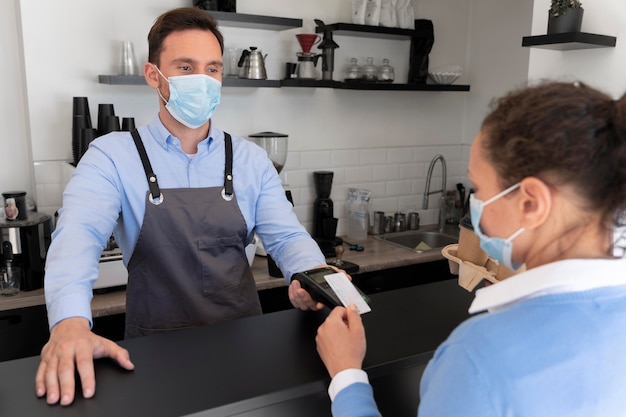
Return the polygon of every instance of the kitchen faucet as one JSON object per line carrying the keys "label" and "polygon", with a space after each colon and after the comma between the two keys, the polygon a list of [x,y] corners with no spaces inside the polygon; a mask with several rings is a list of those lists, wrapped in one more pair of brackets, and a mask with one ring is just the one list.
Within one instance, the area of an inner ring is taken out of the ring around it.
{"label": "kitchen faucet", "polygon": [[[438,227],[439,232],[443,232],[445,221],[445,196],[447,175],[446,170],[446,163],[444,158],[441,154],[437,154],[431,161],[428,170],[424,195],[423,200],[422,209],[428,209],[429,201],[429,195],[437,193],[441,193],[439,212]],[[442,183],[441,190],[430,191],[430,185],[434,166],[438,160],[441,162],[442,172]]]}

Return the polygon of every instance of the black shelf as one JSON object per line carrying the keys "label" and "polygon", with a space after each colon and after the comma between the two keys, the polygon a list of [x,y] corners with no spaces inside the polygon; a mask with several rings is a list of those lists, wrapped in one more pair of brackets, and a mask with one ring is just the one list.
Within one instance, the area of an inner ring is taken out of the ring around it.
{"label": "black shelf", "polygon": [[[302,80],[294,79],[296,80],[282,80],[282,86],[287,87],[315,87],[354,90],[389,91],[470,91],[470,85],[450,85],[428,84],[406,84],[384,83],[349,81],[350,82],[328,81]],[[413,29],[393,28],[380,26],[362,25],[350,23],[332,23],[334,24],[325,25],[325,29],[333,32],[333,34],[365,38],[389,39],[393,40],[402,39],[410,40],[422,36],[421,32]],[[322,33],[323,29],[320,27],[316,27],[316,33]]]}
{"label": "black shelf", "polygon": [[561,33],[532,36],[523,37],[522,46],[562,51],[588,49],[598,48],[615,47],[616,43],[616,37],[582,32],[570,32],[566,33]]}
{"label": "black shelf", "polygon": [[[327,29],[332,31],[338,35],[346,35],[358,37],[386,39],[409,39],[412,37],[417,36],[418,32],[411,29],[393,28],[378,26],[363,25],[347,23],[334,23],[334,24],[325,25]],[[322,30],[321,27],[316,27],[316,32],[321,34]]]}
{"label": "black shelf", "polygon": [[[330,80],[311,80],[297,79],[275,80],[258,80],[242,79],[234,77],[224,77],[222,85],[226,87],[268,87],[272,88],[287,87],[316,88],[327,88],[351,90],[398,91],[470,91],[470,85],[407,84],[355,82],[345,82]],[[223,26],[246,28],[274,30],[284,30],[302,27],[303,19],[297,19],[225,12],[211,11],[210,14]],[[413,29],[393,28],[345,23],[333,23],[325,27],[336,34],[344,34],[349,36],[384,39],[410,39],[414,37],[419,37],[419,32]],[[104,75],[99,75],[100,84],[123,85],[147,85],[144,76]],[[321,32],[319,26],[315,32]]]}
{"label": "black shelf", "polygon": [[221,26],[230,27],[272,30],[278,30],[278,31],[303,27],[302,26],[303,20],[299,19],[246,14],[215,11],[210,11],[209,13],[216,19]]}
{"label": "black shelf", "polygon": [[235,77],[224,77],[222,81],[222,87],[263,87],[278,88],[282,85],[280,80],[263,80],[247,79],[243,79]]}
{"label": "black shelf", "polygon": [[371,83],[365,82],[361,83],[357,82],[342,82],[340,88],[344,89],[355,90],[391,91],[457,91],[461,92],[470,90],[470,85],[452,84],[447,85],[439,84],[405,84],[383,83]]}
{"label": "black shelf", "polygon": [[[356,90],[402,91],[470,91],[470,85],[466,85],[412,84],[377,83],[361,82],[343,82],[331,80],[318,80],[298,79],[276,80],[263,80],[243,79],[232,77],[224,77],[222,83],[223,87],[267,87],[271,88],[288,87],[319,88],[326,88]],[[99,75],[99,81],[102,84],[119,85],[147,85],[144,76],[109,75]]]}
{"label": "black shelf", "polygon": [[432,84],[406,84],[384,83],[362,82],[345,82],[325,80],[313,80],[290,79],[281,81],[281,87],[326,88],[353,90],[389,91],[470,91],[470,85],[456,85],[452,84],[448,85]]}
{"label": "black shelf", "polygon": [[342,82],[330,80],[321,80],[299,79],[284,79],[280,81],[282,87],[293,87],[316,88],[340,88]]}
{"label": "black shelf", "polygon": [[[227,87],[270,87],[277,88],[281,86],[281,80],[263,80],[243,79],[232,77],[223,77],[222,86]],[[147,85],[144,76],[110,75],[99,75],[99,83],[113,85]]]}
{"label": "black shelf", "polygon": [[98,75],[99,82],[100,84],[121,85],[147,85],[147,84],[143,75]]}

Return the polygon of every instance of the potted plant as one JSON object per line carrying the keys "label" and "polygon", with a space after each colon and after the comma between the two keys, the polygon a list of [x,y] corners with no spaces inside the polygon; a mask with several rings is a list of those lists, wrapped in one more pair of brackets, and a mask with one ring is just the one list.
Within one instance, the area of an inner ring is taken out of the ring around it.
{"label": "potted plant", "polygon": [[582,7],[582,3],[578,0],[551,0],[551,6],[549,12],[549,14],[547,34],[571,32],[579,32],[581,28],[584,10]]}

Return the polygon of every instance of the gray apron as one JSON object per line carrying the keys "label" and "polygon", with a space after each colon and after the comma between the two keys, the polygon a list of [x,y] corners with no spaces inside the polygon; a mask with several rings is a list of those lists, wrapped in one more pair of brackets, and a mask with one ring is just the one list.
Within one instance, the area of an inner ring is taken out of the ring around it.
{"label": "gray apron", "polygon": [[144,219],[135,248],[128,265],[128,282],[126,296],[126,320],[125,339],[176,329],[213,323],[262,313],[255,282],[245,254],[245,247],[248,241],[247,226],[236,201],[232,183],[232,141],[230,135],[225,132],[225,160],[224,187],[182,188],[160,190],[139,134],[135,129],[132,133],[149,183]]}

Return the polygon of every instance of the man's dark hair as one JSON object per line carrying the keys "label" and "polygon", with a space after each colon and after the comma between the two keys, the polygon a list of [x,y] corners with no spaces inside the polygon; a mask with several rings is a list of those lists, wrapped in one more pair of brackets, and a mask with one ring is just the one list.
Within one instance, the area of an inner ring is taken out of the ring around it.
{"label": "man's dark hair", "polygon": [[216,36],[223,54],[224,45],[223,36],[219,30],[216,21],[208,12],[195,7],[187,7],[170,10],[157,18],[148,35],[148,42],[149,50],[148,61],[159,66],[159,57],[162,50],[163,41],[169,34],[173,32],[191,29],[207,30],[211,32]]}

